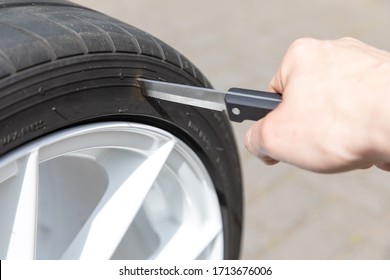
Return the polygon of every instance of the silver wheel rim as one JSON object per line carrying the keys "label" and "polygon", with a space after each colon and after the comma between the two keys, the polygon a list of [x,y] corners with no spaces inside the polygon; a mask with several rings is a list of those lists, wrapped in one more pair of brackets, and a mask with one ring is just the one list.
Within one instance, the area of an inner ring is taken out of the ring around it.
{"label": "silver wheel rim", "polygon": [[85,125],[61,131],[39,139],[7,155],[0,160],[0,216],[3,225],[0,234],[0,259],[7,259],[219,259],[223,258],[223,228],[220,207],[213,183],[203,163],[190,147],[173,135],[163,130],[151,126],[135,123],[111,122]]}

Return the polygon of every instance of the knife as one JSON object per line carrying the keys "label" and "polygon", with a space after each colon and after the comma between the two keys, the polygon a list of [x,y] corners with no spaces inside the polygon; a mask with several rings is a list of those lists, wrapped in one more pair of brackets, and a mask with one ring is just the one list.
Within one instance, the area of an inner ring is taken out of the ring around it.
{"label": "knife", "polygon": [[251,120],[256,121],[262,118],[271,111],[276,108],[281,101],[281,96],[277,94],[263,91],[238,88],[232,88],[226,92],[207,88],[190,86],[145,79],[137,79],[144,96],[177,103],[219,111],[226,111],[230,120],[236,122],[241,122],[245,120]]}

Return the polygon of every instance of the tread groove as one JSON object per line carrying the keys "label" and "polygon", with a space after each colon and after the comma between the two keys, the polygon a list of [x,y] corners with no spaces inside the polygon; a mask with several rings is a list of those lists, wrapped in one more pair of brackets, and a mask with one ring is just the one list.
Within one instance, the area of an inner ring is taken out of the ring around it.
{"label": "tread groove", "polygon": [[122,27],[121,26],[107,20],[108,19],[103,19],[103,21],[107,22],[107,23],[112,25],[118,28],[124,32],[129,36],[131,40],[134,44],[135,47],[137,51],[137,54],[141,54],[142,52],[142,50],[138,41],[136,37],[130,32],[126,29]]}
{"label": "tread groove", "polygon": [[48,21],[69,32],[72,33],[80,44],[81,47],[83,48],[84,54],[88,54],[88,48],[83,39],[77,32],[63,24],[59,22],[54,21],[48,18],[44,18]]}
{"label": "tread groove", "polygon": [[175,52],[175,53],[178,59],[180,66],[179,64],[180,68],[180,69],[184,69],[184,65],[180,54],[176,51]]}
{"label": "tread groove", "polygon": [[160,54],[162,61],[165,61],[166,59],[166,57],[163,49],[161,45],[154,37],[150,36],[151,40],[155,43],[160,53]]}
{"label": "tread groove", "polygon": [[110,45],[112,49],[112,52],[116,52],[116,47],[110,35],[104,30],[97,25],[87,20],[75,15],[71,15],[71,16],[88,24],[94,27],[100,31],[102,35],[106,37],[107,38]]}
{"label": "tread groove", "polygon": [[198,79],[195,68],[193,64],[190,64],[192,72],[192,74],[194,77],[194,78]]}
{"label": "tread groove", "polygon": [[6,68],[10,70],[10,74],[13,74],[17,72],[17,70],[13,63],[12,62],[9,58],[3,51],[3,50],[0,49],[0,57],[4,59],[7,64]]}
{"label": "tread groove", "polygon": [[17,30],[34,38],[40,41],[43,45],[45,49],[49,54],[50,57],[52,61],[57,59],[57,56],[55,52],[50,44],[47,40],[47,39],[38,34],[34,32],[24,28],[11,23],[5,22],[0,22],[0,24],[5,25],[9,27]]}

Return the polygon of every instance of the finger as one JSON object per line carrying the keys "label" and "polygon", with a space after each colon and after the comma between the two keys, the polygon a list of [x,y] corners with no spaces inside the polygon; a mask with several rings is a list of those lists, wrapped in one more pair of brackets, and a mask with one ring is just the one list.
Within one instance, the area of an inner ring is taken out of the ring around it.
{"label": "finger", "polygon": [[269,91],[282,94],[284,91],[283,81],[281,73],[281,69],[279,69],[272,78],[270,82],[268,87]]}
{"label": "finger", "polygon": [[389,171],[390,173],[390,162],[386,162],[388,163],[384,163],[376,164],[377,167],[385,171]]}
{"label": "finger", "polygon": [[289,77],[293,70],[300,61],[308,55],[308,51],[311,46],[318,43],[319,41],[315,39],[309,38],[303,38],[294,41],[290,46],[286,52],[277,71],[271,80],[269,86],[269,90],[282,94],[283,94],[286,89]]}
{"label": "finger", "polygon": [[260,120],[254,124],[247,132],[245,138],[245,145],[249,152],[250,152],[262,160],[265,164],[269,165],[273,165],[279,162],[267,154],[263,146],[263,145],[260,132],[262,128],[262,120]]}

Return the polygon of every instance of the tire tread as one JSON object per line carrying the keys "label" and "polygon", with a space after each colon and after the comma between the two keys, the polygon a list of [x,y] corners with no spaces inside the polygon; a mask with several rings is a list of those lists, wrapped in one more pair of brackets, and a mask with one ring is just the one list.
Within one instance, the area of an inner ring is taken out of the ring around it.
{"label": "tire tread", "polygon": [[97,53],[129,53],[150,56],[175,66],[199,80],[200,85],[209,86],[209,82],[193,64],[184,56],[157,38],[132,26],[105,15],[71,3],[66,1],[38,1],[34,7],[27,1],[0,1],[0,7],[12,7],[12,9],[0,9],[0,34],[12,37],[9,41],[13,42],[12,46],[0,42],[0,60],[4,61],[0,66],[0,77],[10,76],[25,69],[42,64],[69,57]]}

